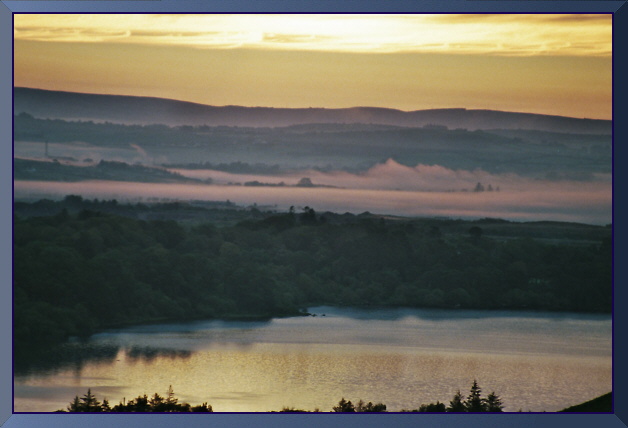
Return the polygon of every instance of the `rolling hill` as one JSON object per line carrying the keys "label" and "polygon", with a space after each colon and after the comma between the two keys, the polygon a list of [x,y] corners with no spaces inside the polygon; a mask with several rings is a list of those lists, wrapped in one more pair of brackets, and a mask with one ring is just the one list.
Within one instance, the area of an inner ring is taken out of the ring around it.
{"label": "rolling hill", "polygon": [[165,124],[171,126],[191,125],[265,127],[278,127],[302,124],[329,123],[357,123],[413,127],[422,127],[428,125],[444,126],[454,129],[461,128],[470,130],[487,129],[515,129],[584,134],[611,134],[613,122],[606,120],[582,119],[557,116],[485,110],[471,110],[462,108],[406,111],[385,108],[359,107],[337,109],[315,108],[283,108],[228,106],[215,106],[158,98],[130,96],[87,94],[16,87],[14,91],[14,114],[27,113],[40,118],[104,121],[127,124]]}

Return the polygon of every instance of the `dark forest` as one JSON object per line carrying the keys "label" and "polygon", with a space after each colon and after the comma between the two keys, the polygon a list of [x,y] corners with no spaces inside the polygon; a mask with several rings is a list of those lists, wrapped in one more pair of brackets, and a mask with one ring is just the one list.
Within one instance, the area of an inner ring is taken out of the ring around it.
{"label": "dark forest", "polygon": [[[609,227],[556,223],[519,223],[487,219],[476,221],[388,218],[365,213],[361,215],[320,213],[309,207],[284,213],[262,213],[258,209],[196,208],[181,203],[147,205],[85,200],[78,196],[69,196],[58,202],[16,203],[14,225],[14,334],[16,355],[29,349],[63,342],[71,336],[86,336],[101,329],[141,323],[208,318],[266,318],[280,316],[307,315],[306,308],[317,305],[540,310],[611,313],[612,299],[611,232]],[[187,221],[174,221],[188,213]]]}

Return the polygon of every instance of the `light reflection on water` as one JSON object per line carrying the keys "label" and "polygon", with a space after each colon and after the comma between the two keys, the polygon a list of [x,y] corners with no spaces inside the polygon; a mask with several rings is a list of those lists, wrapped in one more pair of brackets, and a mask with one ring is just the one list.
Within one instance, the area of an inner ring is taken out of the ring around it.
{"label": "light reflection on water", "polygon": [[390,411],[418,408],[421,404],[438,401],[448,403],[458,388],[466,395],[473,380],[477,379],[485,394],[494,391],[503,399],[507,411],[555,411],[587,400],[612,390],[612,364],[611,318],[607,316],[499,312],[390,310],[370,311],[315,308],[319,316],[277,319],[266,322],[234,322],[210,321],[184,324],[141,326],[93,335],[91,345],[116,346],[120,349],[114,360],[88,362],[72,369],[58,368],[47,375],[34,374],[15,377],[15,411],[52,411],[65,407],[75,395],[83,395],[89,387],[100,398],[106,396],[112,404],[144,394],[164,393],[171,384],[180,400],[196,404],[207,401],[217,411],[231,412],[280,410],[284,406],[313,410],[329,411],[343,397],[356,402],[360,399],[385,403]]}

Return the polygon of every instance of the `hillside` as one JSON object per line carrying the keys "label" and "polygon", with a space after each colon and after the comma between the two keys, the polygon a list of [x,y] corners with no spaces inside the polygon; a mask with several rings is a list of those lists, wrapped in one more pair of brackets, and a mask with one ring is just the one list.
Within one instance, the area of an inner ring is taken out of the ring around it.
{"label": "hillside", "polygon": [[[14,167],[14,180],[62,181],[67,182],[90,180],[107,180],[133,182],[188,183],[201,183],[201,181],[189,178],[158,168],[139,165],[130,165],[124,162],[108,161],[103,160],[96,164],[81,166],[61,163],[57,160],[47,161],[41,161],[15,158],[13,163]],[[206,179],[205,183],[210,182]]]}
{"label": "hillside", "polygon": [[[278,172],[277,165],[284,169],[315,168],[364,170],[390,159],[407,166],[423,165],[437,165],[456,170],[474,170],[479,168],[492,173],[513,173],[553,179],[559,178],[588,179],[595,174],[611,172],[612,140],[610,135],[596,134],[569,134],[523,130],[481,131],[455,130],[430,126],[415,128],[360,124],[344,125],[316,124],[269,128],[206,126],[127,125],[86,121],[37,118],[27,113],[19,113],[14,119],[14,157],[39,158],[46,153],[48,157],[71,157],[79,161],[106,159],[122,160],[129,163],[168,164],[186,168],[196,168],[203,164],[237,163],[264,164],[262,170]],[[50,142],[48,149],[41,143]]]}
{"label": "hillside", "polygon": [[612,392],[610,392],[601,396],[586,402],[578,405],[572,406],[560,411],[563,412],[580,412],[584,413],[603,412],[613,412],[613,399]]}
{"label": "hillside", "polygon": [[530,129],[554,132],[611,134],[612,128],[611,121],[485,110],[470,110],[462,108],[408,111],[409,112],[386,108],[360,107],[337,109],[315,108],[283,108],[228,106],[213,106],[159,98],[128,96],[87,94],[44,90],[14,87],[14,114],[28,113],[36,117],[47,118],[91,120],[130,124],[166,124],[171,126],[190,125],[272,127],[314,123],[358,123],[416,127],[435,125],[472,130],[483,129]]}

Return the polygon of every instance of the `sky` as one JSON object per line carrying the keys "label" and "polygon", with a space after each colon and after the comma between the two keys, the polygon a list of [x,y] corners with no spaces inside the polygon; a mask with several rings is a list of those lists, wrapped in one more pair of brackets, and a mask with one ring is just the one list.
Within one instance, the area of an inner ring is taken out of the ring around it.
{"label": "sky", "polygon": [[435,108],[489,109],[600,119],[612,119],[612,15],[555,15],[475,14],[453,15],[424,14],[402,15],[157,15],[143,14],[115,15],[60,15],[14,14],[14,86],[78,92],[162,97],[213,105],[338,108],[360,106],[388,107],[408,111]]}

